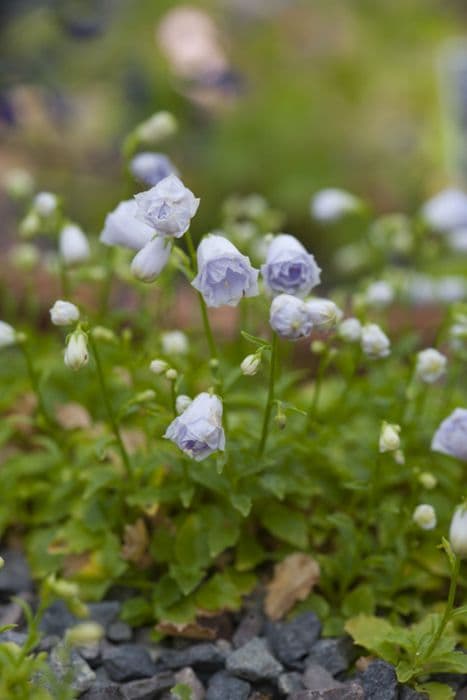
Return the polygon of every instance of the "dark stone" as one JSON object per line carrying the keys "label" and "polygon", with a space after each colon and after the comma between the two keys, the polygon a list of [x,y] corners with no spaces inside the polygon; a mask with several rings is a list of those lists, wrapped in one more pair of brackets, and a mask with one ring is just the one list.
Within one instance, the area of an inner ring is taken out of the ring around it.
{"label": "dark stone", "polygon": [[[430,700],[427,694],[419,692],[408,686],[400,686],[399,696],[399,700]],[[467,700],[467,693],[464,699]]]}
{"label": "dark stone", "polygon": [[431,676],[430,681],[434,681],[448,685],[454,690],[456,691],[463,687],[466,683],[466,674],[450,673],[436,673]]}
{"label": "dark stone", "polygon": [[103,665],[109,676],[113,681],[122,682],[131,681],[145,678],[149,678],[156,675],[157,668],[151,659],[149,652],[144,647],[134,644],[128,644],[104,649],[102,655]]}
{"label": "dark stone", "polygon": [[90,689],[82,695],[80,696],[80,700],[125,700],[125,697],[119,685],[111,683],[105,685],[98,685]]}
{"label": "dark stone", "polygon": [[56,600],[46,609],[40,622],[39,628],[44,635],[54,635],[61,637],[65,634],[66,630],[77,624],[77,618],[70,612],[65,603],[61,600]]}
{"label": "dark stone", "polygon": [[271,648],[278,659],[284,664],[292,668],[302,669],[304,666],[304,657],[311,653],[312,648],[319,636],[321,631],[321,624],[315,614],[311,612],[308,612],[298,616],[290,622],[282,622],[268,623],[266,627],[266,635]]}
{"label": "dark stone", "polygon": [[302,677],[300,673],[296,672],[290,672],[288,673],[284,673],[280,675],[277,684],[279,692],[284,695],[289,695],[295,691],[302,690],[303,688]]}
{"label": "dark stone", "polygon": [[398,686],[396,674],[392,665],[380,660],[376,660],[370,664],[361,676],[361,683],[363,687],[365,695],[365,700],[398,700]]}
{"label": "dark stone", "polygon": [[165,691],[171,689],[176,683],[175,679],[172,673],[168,672],[162,672],[152,677],[127,683],[121,686],[124,700],[153,700]]}
{"label": "dark stone", "polygon": [[8,550],[0,552],[4,560],[4,565],[0,570],[0,598],[7,601],[12,595],[16,595],[33,590],[33,582],[27,560],[21,552],[14,550]]}
{"label": "dark stone", "polygon": [[57,635],[50,635],[41,638],[38,645],[37,650],[40,651],[50,652],[62,639]]}
{"label": "dark stone", "polygon": [[264,625],[264,617],[259,609],[250,609],[243,617],[232,638],[233,645],[237,648],[244,645],[253,638],[261,635]]}
{"label": "dark stone", "polygon": [[76,647],[77,650],[82,658],[94,669],[98,667],[101,662],[101,649],[99,643],[95,643]]}
{"label": "dark stone", "polygon": [[315,642],[309,655],[306,660],[306,666],[310,663],[319,664],[335,676],[349,668],[355,656],[353,643],[351,639],[347,637],[341,637],[339,638],[331,638],[321,639]]}
{"label": "dark stone", "polygon": [[303,684],[306,689],[321,691],[337,688],[339,688],[342,684],[335,680],[331,674],[324,667],[317,664],[309,664],[303,676]]}
{"label": "dark stone", "polygon": [[162,652],[158,660],[161,665],[170,669],[180,669],[186,667],[190,667],[204,671],[216,671],[221,669],[225,666],[226,656],[226,650],[222,648],[222,645],[209,643],[203,643],[190,646],[182,650],[176,650],[170,649]]}
{"label": "dark stone", "polygon": [[107,601],[103,601],[96,603],[92,603],[88,604],[89,613],[92,620],[102,625],[106,631],[111,623],[115,622],[118,618],[121,610],[121,602],[114,600],[109,600]]}
{"label": "dark stone", "polygon": [[129,642],[132,638],[132,630],[130,626],[126,623],[118,620],[109,624],[107,630],[106,635],[109,640],[116,643]]}
{"label": "dark stone", "polygon": [[248,700],[251,688],[250,684],[245,681],[232,676],[225,672],[219,672],[211,677],[206,693],[205,700]]}
{"label": "dark stone", "polygon": [[362,688],[358,683],[352,682],[347,684],[343,684],[339,687],[325,690],[305,690],[294,692],[289,696],[289,700],[364,700],[365,696]]}
{"label": "dark stone", "polygon": [[256,637],[251,640],[245,645],[230,653],[227,658],[226,667],[232,674],[251,681],[272,680],[277,679],[283,670],[282,666],[274,657],[271,653],[265,639]]}

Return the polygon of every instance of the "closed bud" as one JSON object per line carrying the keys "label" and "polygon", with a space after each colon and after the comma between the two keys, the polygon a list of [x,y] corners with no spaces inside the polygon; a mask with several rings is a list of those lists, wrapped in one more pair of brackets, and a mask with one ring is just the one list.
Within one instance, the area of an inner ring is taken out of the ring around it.
{"label": "closed bud", "polygon": [[169,259],[171,250],[171,245],[164,237],[156,236],[142,247],[135,256],[131,264],[131,270],[133,274],[138,280],[148,283],[153,282],[160,274],[166,265]]}
{"label": "closed bud", "polygon": [[18,341],[18,337],[13,327],[6,322],[0,321],[0,348],[6,347],[14,344]]}
{"label": "closed bud", "polygon": [[149,367],[151,371],[152,372],[157,375],[164,373],[168,368],[169,367],[167,362],[163,360],[160,359],[156,359],[151,362]]}
{"label": "closed bud", "polygon": [[3,178],[3,184],[8,195],[14,199],[20,200],[29,198],[32,194],[34,189],[34,178],[28,171],[18,168],[16,168],[6,172]]}
{"label": "closed bud", "polygon": [[431,505],[427,504],[419,504],[414,511],[412,518],[415,524],[417,524],[421,529],[428,530],[434,529],[436,527],[437,521],[435,509]]}
{"label": "closed bud", "polygon": [[321,340],[313,340],[310,346],[310,349],[312,353],[318,355],[323,354],[326,350],[326,344]]}
{"label": "closed bud", "polygon": [[93,621],[86,621],[78,624],[66,631],[66,641],[73,646],[81,646],[90,645],[99,642],[103,637],[105,633],[104,628],[99,624]]}
{"label": "closed bud", "polygon": [[357,342],[360,340],[362,331],[362,326],[359,320],[351,317],[344,320],[339,324],[337,331],[338,335],[343,341],[351,343],[353,342]]}
{"label": "closed bud", "polygon": [[80,314],[78,307],[69,301],[57,300],[49,311],[52,323],[58,326],[66,326],[75,323],[79,320]]}
{"label": "closed bud", "polygon": [[116,336],[114,332],[110,329],[103,326],[95,326],[91,331],[92,337],[99,341],[107,342],[111,343],[116,341]]}
{"label": "closed bud", "polygon": [[178,128],[177,121],[173,114],[167,111],[159,111],[138,126],[136,130],[136,134],[139,140],[147,144],[155,144],[160,142],[175,134]]}
{"label": "closed bud", "polygon": [[464,504],[456,509],[451,522],[449,536],[451,547],[454,553],[461,558],[467,558],[467,510]]}
{"label": "closed bud", "polygon": [[35,211],[40,217],[44,218],[48,218],[56,212],[58,205],[58,199],[56,195],[52,193],[48,192],[39,192],[35,197],[33,201],[33,207]]}
{"label": "closed bud", "polygon": [[9,258],[13,266],[23,272],[28,272],[34,269],[38,265],[40,258],[39,253],[35,245],[24,243],[14,247],[11,251]]}
{"label": "closed bud", "polygon": [[68,340],[65,352],[64,359],[66,366],[75,371],[79,370],[88,363],[89,355],[87,345],[87,336],[82,330],[78,329],[72,333]]}
{"label": "closed bud", "polygon": [[394,296],[395,296],[393,287],[387,282],[383,280],[378,280],[369,285],[366,291],[365,300],[368,305],[380,309],[387,307],[394,301]]}
{"label": "closed bud", "polygon": [[334,327],[341,320],[343,313],[333,301],[327,299],[315,298],[306,302],[308,311],[315,327],[324,330],[328,330]]}
{"label": "closed bud", "polygon": [[447,361],[446,357],[434,348],[429,348],[418,353],[416,364],[416,374],[419,379],[427,383],[433,383],[439,379],[444,374],[446,370]]}
{"label": "closed bud", "polygon": [[174,331],[168,331],[162,334],[161,339],[163,353],[169,356],[176,354],[186,354],[189,349],[189,343],[186,334],[181,331],[176,330]]}
{"label": "closed bud", "polygon": [[155,390],[149,389],[144,391],[140,392],[134,397],[133,402],[138,403],[146,403],[151,401],[155,399],[156,395],[156,394]]}
{"label": "closed bud", "polygon": [[177,379],[178,375],[178,371],[172,368],[170,368],[166,371],[165,375],[166,379],[167,379],[170,381],[174,381]]}
{"label": "closed bud", "polygon": [[63,261],[66,265],[75,265],[86,261],[90,256],[90,247],[86,236],[80,227],[74,224],[68,224],[60,231],[59,246],[60,254]]}
{"label": "closed bud", "polygon": [[20,235],[24,238],[32,238],[40,232],[41,226],[40,218],[36,212],[29,212],[21,221],[19,225],[19,229]]}
{"label": "closed bud", "polygon": [[287,422],[287,418],[284,412],[280,409],[278,409],[278,411],[275,417],[274,418],[274,422],[276,426],[279,430],[283,430],[286,426]]}
{"label": "closed bud", "polygon": [[188,407],[192,402],[192,400],[189,396],[180,394],[176,398],[176,410],[179,415],[183,413]]}
{"label": "closed bud", "polygon": [[400,448],[400,426],[395,424],[390,424],[386,422],[383,422],[380,434],[379,443],[379,449],[380,453],[390,452],[394,452]]}
{"label": "closed bud", "polygon": [[430,490],[434,489],[437,485],[437,481],[436,477],[432,474],[428,472],[423,472],[419,475],[418,479],[420,483],[425,489]]}
{"label": "closed bud", "polygon": [[261,364],[261,356],[257,354],[250,354],[243,359],[240,366],[242,373],[246,376],[252,376],[256,374]]}
{"label": "closed bud", "polygon": [[369,323],[362,328],[361,343],[362,349],[365,354],[374,359],[386,357],[390,354],[390,340],[377,324]]}

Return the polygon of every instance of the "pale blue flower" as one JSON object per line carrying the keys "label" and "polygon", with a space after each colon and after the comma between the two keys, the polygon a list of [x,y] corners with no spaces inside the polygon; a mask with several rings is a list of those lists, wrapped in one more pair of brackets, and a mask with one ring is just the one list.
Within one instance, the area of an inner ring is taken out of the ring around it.
{"label": "pale blue flower", "polygon": [[83,263],[90,257],[91,253],[89,243],[85,234],[79,226],[75,224],[66,224],[61,230],[59,238],[59,247],[60,255],[65,265],[73,265]]}
{"label": "pale blue flower", "polygon": [[270,312],[270,324],[273,329],[280,337],[293,340],[308,336],[312,331],[313,323],[306,303],[300,299],[294,296],[286,294],[281,294],[274,299],[271,305]]}
{"label": "pale blue flower", "polygon": [[167,156],[163,154],[154,152],[141,152],[134,156],[129,163],[129,169],[133,176],[141,182],[150,186],[154,186],[162,180],[172,174],[178,175],[177,170],[173,164]]}
{"label": "pale blue flower", "polygon": [[110,213],[106,217],[103,231],[100,236],[100,241],[107,245],[114,246],[120,246],[135,250],[140,250],[151,240],[154,235],[154,229],[136,218],[137,208],[136,200],[124,200]]}
{"label": "pale blue flower", "polygon": [[453,188],[448,188],[440,192],[425,203],[422,209],[422,217],[432,229],[443,233],[467,226],[467,194],[461,190]]}
{"label": "pale blue flower", "polygon": [[336,222],[349,213],[357,210],[361,205],[360,200],[350,193],[344,190],[336,188],[325,188],[315,193],[311,200],[310,207],[312,217],[318,221],[325,223],[329,223]]}
{"label": "pale blue flower", "polygon": [[223,305],[236,306],[243,297],[252,297],[258,294],[257,280],[259,271],[253,268],[248,257],[241,254],[235,246],[223,236],[211,234],[202,240],[197,250],[198,274],[192,284],[202,295],[208,307],[218,307]]}
{"label": "pale blue flower", "polygon": [[457,408],[440,425],[433,438],[431,445],[431,449],[436,452],[442,453],[459,459],[463,461],[467,461],[467,409]]}
{"label": "pale blue flower", "polygon": [[261,270],[267,291],[272,294],[286,293],[302,297],[307,295],[320,281],[321,270],[313,257],[296,238],[288,234],[278,234],[272,241],[267,252],[266,263],[262,265]]}
{"label": "pale blue flower", "polygon": [[185,187],[181,180],[176,175],[169,175],[149,190],[135,195],[135,199],[138,207],[138,218],[150,226],[160,235],[179,238],[188,230],[192,218],[198,209],[200,200],[194,196],[190,189]]}
{"label": "pale blue flower", "polygon": [[164,437],[171,440],[184,452],[195,460],[200,461],[217,451],[225,450],[225,435],[222,426],[222,414],[223,410],[221,399],[217,396],[203,392],[196,396],[184,411],[168,427]]}

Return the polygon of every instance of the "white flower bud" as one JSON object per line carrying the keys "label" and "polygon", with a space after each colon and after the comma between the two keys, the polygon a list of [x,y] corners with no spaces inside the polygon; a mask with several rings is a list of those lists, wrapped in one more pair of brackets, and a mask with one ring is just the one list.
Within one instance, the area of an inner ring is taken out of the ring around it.
{"label": "white flower bud", "polygon": [[461,558],[467,558],[467,509],[463,505],[458,507],[455,511],[451,522],[449,536],[451,547],[454,553]]}
{"label": "white flower bud", "polygon": [[61,326],[66,326],[76,322],[79,320],[80,314],[78,307],[69,301],[57,300],[51,308],[50,311],[51,320],[54,325]]}
{"label": "white flower bud", "polygon": [[97,340],[111,343],[116,341],[116,336],[114,332],[110,329],[103,326],[94,326],[91,331],[92,336]]}
{"label": "white flower bud", "polygon": [[136,132],[139,139],[144,142],[154,144],[159,142],[173,135],[177,132],[178,125],[174,116],[169,111],[159,111],[143,122],[137,127]]}
{"label": "white flower bud", "polygon": [[179,415],[183,413],[188,407],[192,402],[192,400],[189,396],[181,394],[176,397],[176,410]]}
{"label": "white flower bud", "polygon": [[167,379],[170,381],[174,381],[177,379],[178,375],[178,371],[172,368],[170,368],[166,371],[165,375],[166,379]]}
{"label": "white flower bud", "polygon": [[149,368],[150,368],[150,371],[157,375],[159,375],[163,373],[167,370],[169,366],[167,362],[163,360],[159,359],[154,359],[156,360],[151,361]]}
{"label": "white flower bud", "polygon": [[420,483],[425,489],[430,490],[434,489],[437,485],[437,481],[436,477],[432,474],[428,472],[423,472],[419,475],[418,479]]}
{"label": "white flower bud", "polygon": [[339,325],[337,331],[338,334],[341,339],[346,342],[357,342],[360,340],[362,331],[362,326],[360,322],[357,318],[351,318],[343,320]]}
{"label": "white flower bud", "polygon": [[80,330],[76,330],[70,335],[65,351],[64,360],[66,366],[76,371],[83,367],[88,363],[89,357],[87,345],[87,338],[85,333]]}
{"label": "white flower bud", "polygon": [[434,348],[429,348],[418,353],[416,364],[416,376],[423,381],[427,383],[433,383],[439,379],[445,372],[447,363],[447,358]]}
{"label": "white flower bud", "polygon": [[366,291],[365,298],[367,305],[377,308],[384,308],[390,305],[394,300],[394,296],[395,296],[393,287],[387,282],[383,280],[378,280],[369,285]]}
{"label": "white flower bud", "polygon": [[397,451],[400,447],[400,426],[395,424],[390,424],[386,422],[383,422],[380,434],[379,443],[379,449],[380,453],[391,452]]}
{"label": "white flower bud", "polygon": [[21,221],[19,227],[20,235],[24,238],[31,238],[38,234],[41,228],[41,224],[39,216],[36,212],[29,212]]}
{"label": "white flower bud", "polygon": [[252,376],[256,374],[261,364],[261,359],[260,355],[256,354],[250,354],[243,359],[240,366],[242,373],[246,376]]}
{"label": "white flower bud", "polygon": [[5,322],[0,321],[0,348],[6,347],[12,345],[14,345],[17,341],[17,336],[16,332],[13,327]]}
{"label": "white flower bud", "polygon": [[16,168],[6,172],[3,178],[3,184],[9,196],[15,199],[26,199],[32,195],[34,188],[34,178],[29,172],[20,168]]}
{"label": "white flower bud", "polygon": [[174,331],[169,331],[162,334],[161,339],[163,353],[169,356],[188,353],[189,347],[189,343],[186,334],[181,331],[176,330]]}
{"label": "white flower bud", "polygon": [[171,248],[171,244],[163,237],[157,236],[145,244],[134,257],[131,264],[131,270],[134,276],[141,281],[146,283],[153,282],[160,274],[166,265],[170,256]]}
{"label": "white flower bud", "polygon": [[328,188],[319,191],[312,197],[310,205],[311,213],[312,217],[318,221],[325,222],[336,222],[347,214],[358,209],[360,205],[360,201],[353,195],[343,190],[335,188]]}
{"label": "white flower bud", "polygon": [[60,255],[66,265],[72,265],[81,263],[87,260],[90,256],[90,247],[86,236],[80,227],[74,224],[67,224],[62,229],[60,233],[59,244]]}
{"label": "white flower bud", "polygon": [[78,624],[66,631],[66,641],[73,646],[83,646],[92,644],[100,641],[103,637],[105,633],[104,628],[99,624],[93,621],[87,621]]}
{"label": "white flower bud", "polygon": [[437,523],[436,512],[432,505],[426,504],[419,504],[414,511],[412,518],[415,524],[416,524],[422,529],[426,530],[430,530],[435,528]]}
{"label": "white flower bud", "polygon": [[48,192],[39,192],[35,197],[33,201],[33,206],[38,215],[43,218],[47,218],[54,214],[57,208],[58,204],[58,200],[56,195],[52,193]]}
{"label": "white flower bud", "polygon": [[361,342],[362,348],[365,354],[373,359],[385,357],[390,354],[390,340],[377,324],[370,323],[365,325],[362,329]]}
{"label": "white flower bud", "polygon": [[343,313],[333,301],[325,299],[317,298],[306,301],[307,308],[314,326],[321,329],[329,329],[333,327],[341,320]]}

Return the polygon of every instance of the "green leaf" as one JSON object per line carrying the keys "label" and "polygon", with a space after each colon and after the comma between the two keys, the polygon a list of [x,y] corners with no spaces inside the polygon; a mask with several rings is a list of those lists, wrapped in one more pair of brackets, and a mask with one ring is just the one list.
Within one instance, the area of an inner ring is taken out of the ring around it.
{"label": "green leaf", "polygon": [[178,700],[192,700],[192,690],[188,685],[179,683],[171,689],[171,697],[175,698]]}
{"label": "green leaf", "polygon": [[211,611],[228,610],[236,610],[241,607],[243,595],[251,591],[256,583],[256,577],[248,574],[236,574],[230,570],[223,573],[218,573],[200,587],[195,596],[196,605],[203,610]]}
{"label": "green leaf", "polygon": [[308,523],[303,513],[294,510],[284,505],[277,503],[271,503],[263,511],[260,515],[260,520],[263,526],[271,533],[280,539],[292,545],[301,549],[305,549],[308,544]]}
{"label": "green leaf", "polygon": [[226,512],[215,506],[208,506],[200,511],[200,516],[207,530],[208,545],[210,555],[213,559],[230,547],[234,546],[238,539],[240,532],[239,522],[233,513]]}
{"label": "green leaf", "polygon": [[263,561],[267,555],[263,548],[259,545],[254,536],[248,533],[242,533],[237,545],[235,565],[237,570],[241,572],[250,570]]}
{"label": "green leaf", "polygon": [[197,587],[204,577],[204,570],[194,567],[172,564],[170,565],[169,570],[171,576],[176,582],[183,593],[187,595],[193,591]]}
{"label": "green leaf", "polygon": [[152,609],[148,600],[142,597],[136,597],[125,601],[122,606],[121,617],[122,620],[133,626],[141,626],[150,622],[152,618]]}
{"label": "green leaf", "polygon": [[230,500],[234,508],[238,511],[245,517],[249,515],[252,505],[252,501],[250,497],[246,495],[238,494],[234,493],[230,495]]}
{"label": "green leaf", "polygon": [[362,584],[346,595],[342,603],[342,612],[345,617],[353,617],[360,614],[373,615],[376,605],[373,589],[368,585]]}
{"label": "green leaf", "polygon": [[433,682],[429,682],[417,687],[417,691],[426,693],[431,700],[453,700],[455,693],[453,689],[449,686],[445,684]]}
{"label": "green leaf", "polygon": [[209,563],[209,553],[206,532],[199,515],[193,513],[186,516],[178,526],[175,541],[175,556],[182,569],[199,570]]}
{"label": "green leaf", "polygon": [[370,616],[362,614],[347,621],[345,625],[345,629],[354,639],[355,643],[376,654],[391,663],[395,664],[398,659],[397,647],[390,640],[393,636],[396,630],[387,620],[374,616]]}

